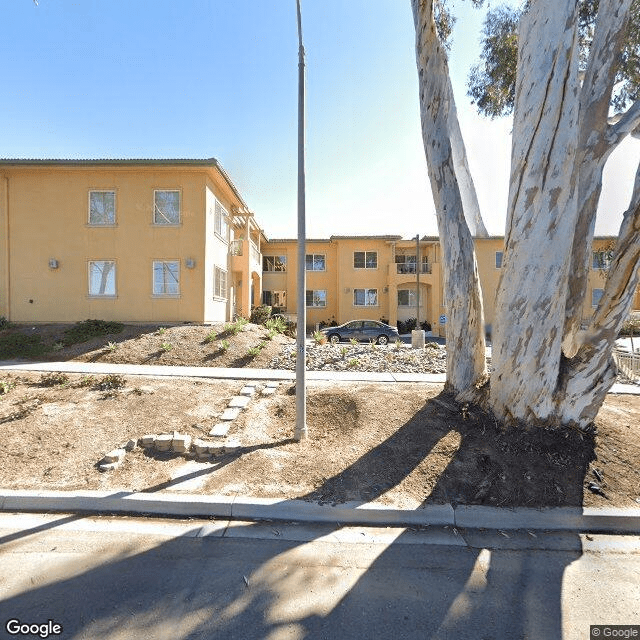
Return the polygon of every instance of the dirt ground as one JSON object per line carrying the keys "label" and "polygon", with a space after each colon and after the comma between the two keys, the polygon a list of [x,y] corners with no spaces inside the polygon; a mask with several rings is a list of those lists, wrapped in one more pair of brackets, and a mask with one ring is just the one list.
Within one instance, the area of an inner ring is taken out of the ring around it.
{"label": "dirt ground", "polygon": [[[121,468],[101,474],[96,465],[105,452],[148,433],[166,433],[174,430],[204,438],[228,402],[244,385],[238,381],[126,377],[123,387],[113,389],[103,377],[69,375],[67,380],[51,379],[38,373],[0,374],[1,487],[39,489],[121,489],[151,492],[160,490],[303,499],[327,503],[371,501],[414,509],[427,503],[485,504],[499,506],[546,506],[567,505],[639,507],[640,497],[640,445],[638,437],[639,396],[609,396],[597,419],[597,432],[591,435],[572,430],[502,431],[491,419],[474,409],[463,413],[436,384],[309,383],[308,391],[308,440],[298,444],[291,440],[295,421],[295,396],[290,383],[282,383],[273,397],[256,396],[232,424],[230,435],[240,440],[242,450],[200,463],[172,453],[151,453],[139,448],[127,453]],[[141,354],[156,347],[139,340]],[[597,493],[587,488],[591,482],[598,485]]]}

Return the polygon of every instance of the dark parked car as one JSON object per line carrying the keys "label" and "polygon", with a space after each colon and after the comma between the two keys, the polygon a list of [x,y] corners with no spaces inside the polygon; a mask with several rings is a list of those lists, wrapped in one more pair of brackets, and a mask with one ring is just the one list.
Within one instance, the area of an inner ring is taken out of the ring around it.
{"label": "dark parked car", "polygon": [[342,325],[334,327],[326,327],[320,331],[327,337],[330,342],[336,344],[341,341],[355,339],[359,341],[376,342],[383,345],[400,338],[397,329],[381,322],[370,320],[357,320],[348,322]]}

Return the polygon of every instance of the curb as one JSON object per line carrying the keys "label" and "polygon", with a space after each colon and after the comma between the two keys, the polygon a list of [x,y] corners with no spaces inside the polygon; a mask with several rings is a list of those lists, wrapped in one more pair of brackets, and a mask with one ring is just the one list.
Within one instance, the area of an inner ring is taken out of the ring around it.
{"label": "curb", "polygon": [[594,508],[566,507],[539,509],[525,508],[512,509],[478,506],[427,505],[415,510],[401,509],[369,503],[346,503],[334,506],[296,500],[182,494],[91,491],[47,491],[2,489],[0,493],[0,511],[23,511],[89,513],[112,513],[146,515],[164,515],[190,517],[220,517],[245,520],[272,520],[384,526],[454,526],[463,529],[519,529],[565,531],[588,533],[617,533],[640,534],[640,508]]}

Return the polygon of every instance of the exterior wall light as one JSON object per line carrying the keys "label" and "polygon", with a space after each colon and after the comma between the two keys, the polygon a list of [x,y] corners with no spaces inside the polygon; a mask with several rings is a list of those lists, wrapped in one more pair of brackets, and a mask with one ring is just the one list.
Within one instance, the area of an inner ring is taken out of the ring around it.
{"label": "exterior wall light", "polygon": [[52,269],[58,269],[59,267],[59,261],[56,259],[53,258],[49,259],[49,268]]}
{"label": "exterior wall light", "polygon": [[185,264],[186,268],[191,269],[193,269],[195,266],[195,260],[191,258],[187,258],[186,260],[185,258]]}

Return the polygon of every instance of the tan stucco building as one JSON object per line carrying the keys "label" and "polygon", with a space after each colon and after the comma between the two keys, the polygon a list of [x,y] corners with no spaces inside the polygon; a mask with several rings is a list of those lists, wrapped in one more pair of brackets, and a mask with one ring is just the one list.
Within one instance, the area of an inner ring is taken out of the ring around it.
{"label": "tan stucco building", "polygon": [[3,231],[0,246],[0,315],[17,322],[66,322],[94,318],[141,322],[211,322],[229,319],[234,312],[245,313],[261,294],[261,245],[265,237],[235,186],[216,160],[67,160],[56,161],[0,160],[0,227]]}
{"label": "tan stucco building", "polygon": [[[296,315],[296,239],[268,239],[227,174],[215,159],[184,160],[0,160],[0,315],[16,322],[72,322],[89,318],[135,322],[221,322],[239,315],[249,317],[252,308],[265,301],[284,313]],[[306,242],[306,303],[308,328],[334,320],[339,323],[355,319],[382,319],[393,325],[410,318],[429,322],[435,335],[443,335],[447,309],[443,294],[442,259],[438,237],[421,237],[418,256],[416,241],[394,235],[378,236],[363,235],[310,239]],[[503,237],[475,239],[488,330],[493,323],[495,299],[502,259]],[[588,318],[599,298],[604,282],[602,265],[594,260],[583,315]],[[612,238],[596,238],[594,250],[609,246]],[[633,308],[640,307],[639,295]]]}

